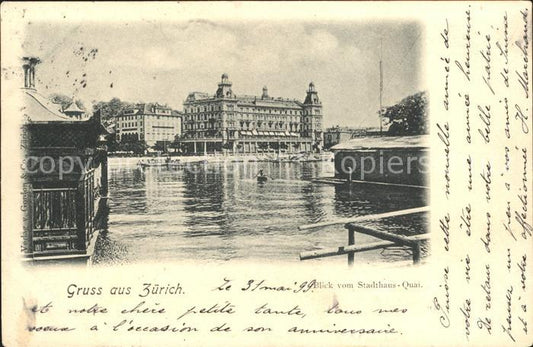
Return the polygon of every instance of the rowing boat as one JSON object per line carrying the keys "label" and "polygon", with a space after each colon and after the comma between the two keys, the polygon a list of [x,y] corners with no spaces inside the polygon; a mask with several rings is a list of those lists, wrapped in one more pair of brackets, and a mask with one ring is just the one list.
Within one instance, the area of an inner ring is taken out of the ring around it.
{"label": "rowing boat", "polygon": [[268,179],[268,177],[266,176],[257,176],[257,182],[262,183],[266,182]]}

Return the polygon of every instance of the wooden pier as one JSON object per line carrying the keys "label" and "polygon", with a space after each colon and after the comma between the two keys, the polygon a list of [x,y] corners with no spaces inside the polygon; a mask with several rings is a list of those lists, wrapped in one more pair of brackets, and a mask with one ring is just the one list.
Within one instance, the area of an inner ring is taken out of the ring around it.
{"label": "wooden pier", "polygon": [[[301,230],[309,229],[339,224],[345,224],[345,227],[348,231],[348,245],[335,248],[303,252],[300,253],[300,260],[304,260],[334,256],[343,255],[347,255],[348,259],[348,265],[352,266],[354,262],[355,253],[372,250],[381,249],[393,246],[401,246],[410,248],[412,252],[413,263],[416,264],[420,262],[421,254],[421,242],[429,239],[429,233],[427,233],[411,236],[406,236],[398,235],[374,228],[370,228],[361,225],[361,223],[376,220],[381,220],[386,218],[416,214],[429,212],[429,206],[426,206],[417,208],[395,211],[379,214],[340,219],[333,221],[301,226],[298,228]],[[372,236],[380,240],[378,241],[361,245],[355,245],[355,232]]]}

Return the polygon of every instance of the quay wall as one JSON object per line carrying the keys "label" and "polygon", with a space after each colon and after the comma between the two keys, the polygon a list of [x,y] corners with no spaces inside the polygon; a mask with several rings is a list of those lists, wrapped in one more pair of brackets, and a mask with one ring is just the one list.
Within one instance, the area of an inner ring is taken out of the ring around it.
{"label": "quay wall", "polygon": [[335,152],[335,178],[350,180],[350,174],[353,181],[354,180],[389,183],[422,186],[428,186],[429,152],[427,147],[417,148],[407,147],[409,148],[358,149],[353,149],[339,150]]}

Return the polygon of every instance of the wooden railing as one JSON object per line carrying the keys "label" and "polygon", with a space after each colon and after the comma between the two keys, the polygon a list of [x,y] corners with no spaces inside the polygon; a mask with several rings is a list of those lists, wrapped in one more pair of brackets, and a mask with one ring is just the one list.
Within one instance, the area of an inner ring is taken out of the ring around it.
{"label": "wooden railing", "polygon": [[32,189],[31,228],[31,247],[30,252],[35,256],[85,253],[93,237],[95,230],[94,220],[98,205],[98,199],[99,194],[94,174],[96,169],[89,169],[82,180],[78,181],[76,186],[62,187],[38,187]]}
{"label": "wooden railing", "polygon": [[[360,223],[394,217],[429,212],[429,206],[424,207],[394,211],[385,213],[362,216],[351,218],[338,219],[333,221],[301,226],[298,228],[301,230],[309,229],[339,224],[345,224],[345,227],[348,231],[348,245],[335,248],[301,252],[300,255],[300,260],[304,260],[334,256],[343,255],[347,255],[349,267],[353,265],[355,253],[372,250],[381,249],[393,246],[404,246],[410,248],[412,252],[413,263],[419,263],[421,256],[421,242],[429,239],[429,233],[420,234],[408,237],[387,232],[373,228],[369,228],[361,225]],[[372,236],[382,241],[373,242],[361,245],[355,245],[355,234],[356,232]]]}
{"label": "wooden railing", "polygon": [[77,188],[39,188],[33,190],[32,217],[32,247],[33,253],[37,254],[52,253],[78,250],[78,212],[76,207],[77,195]]}

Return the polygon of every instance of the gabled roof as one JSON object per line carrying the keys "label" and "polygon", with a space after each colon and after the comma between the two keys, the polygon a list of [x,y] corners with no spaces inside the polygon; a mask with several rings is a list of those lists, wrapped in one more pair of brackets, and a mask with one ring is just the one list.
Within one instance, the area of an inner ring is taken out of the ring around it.
{"label": "gabled roof", "polygon": [[73,99],[73,102],[64,110],[63,111],[64,113],[69,112],[84,113],[85,111],[80,109],[77,105],[75,101]]}
{"label": "gabled roof", "polygon": [[173,112],[172,108],[168,107],[169,106],[164,106],[158,103],[137,103],[137,104],[129,106],[123,111],[121,115],[134,115],[139,113],[143,114],[152,115],[159,114],[156,112],[152,111],[153,108],[158,109],[160,109]]}
{"label": "gabled roof", "polygon": [[32,89],[24,88],[22,91],[22,112],[25,116],[26,121],[33,123],[42,122],[77,122],[84,121],[71,118],[60,111],[60,106],[51,102],[45,97],[41,95]]}

